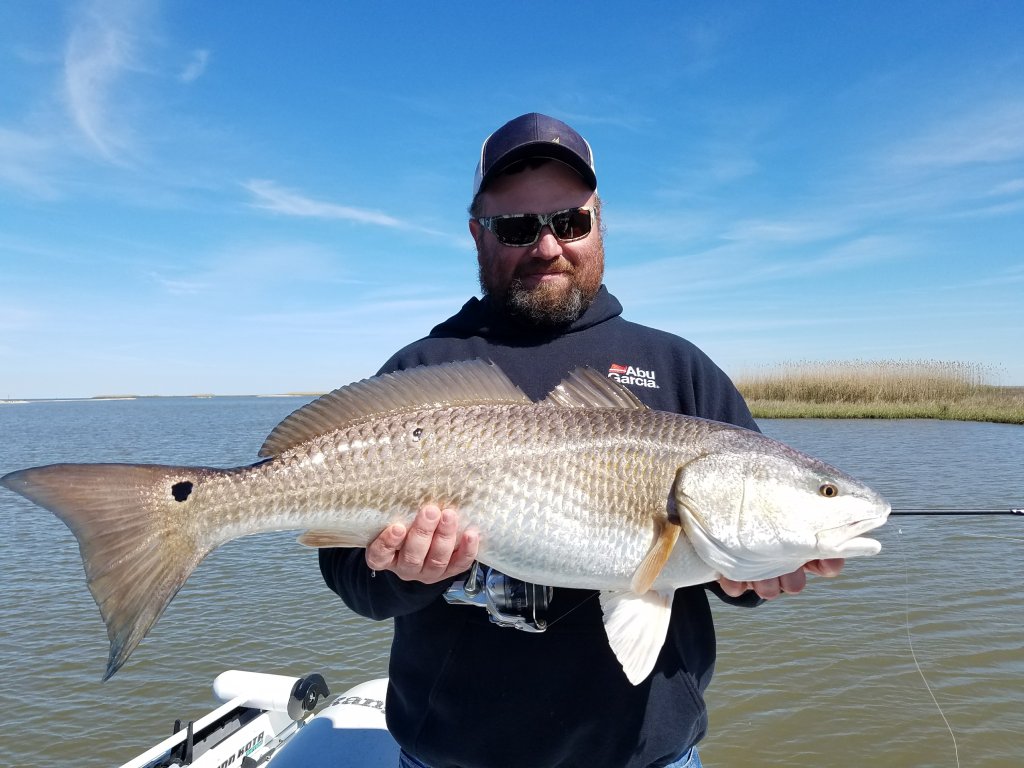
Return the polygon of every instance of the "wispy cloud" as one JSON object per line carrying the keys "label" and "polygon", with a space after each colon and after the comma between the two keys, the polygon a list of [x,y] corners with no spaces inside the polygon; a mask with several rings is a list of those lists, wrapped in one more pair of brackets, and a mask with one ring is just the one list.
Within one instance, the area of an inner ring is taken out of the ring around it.
{"label": "wispy cloud", "polygon": [[151,279],[159,285],[168,295],[177,297],[192,296],[200,295],[210,289],[210,284],[202,281],[170,278],[157,273],[150,273]]}
{"label": "wispy cloud", "polygon": [[396,218],[378,211],[348,206],[316,200],[294,191],[281,187],[272,181],[255,179],[242,184],[254,196],[253,207],[291,216],[352,221],[358,223],[401,229],[408,228],[408,224]]}
{"label": "wispy cloud", "polygon": [[204,49],[198,49],[191,52],[191,57],[188,63],[179,75],[178,79],[182,82],[188,83],[197,80],[205,71],[209,61],[209,51]]}
{"label": "wispy cloud", "polygon": [[945,167],[985,163],[999,163],[1024,158],[1024,100],[1009,100],[980,105],[974,109],[942,122],[923,134],[913,138],[905,148],[895,154],[894,161],[897,165],[912,166]]}
{"label": "wispy cloud", "polygon": [[990,190],[989,194],[993,196],[1010,195],[1024,192],[1024,178],[1017,178],[996,185]]}
{"label": "wispy cloud", "polygon": [[0,307],[0,329],[6,332],[22,330],[30,326],[41,317],[41,313],[37,310],[32,310],[21,307],[8,304],[9,305]]}
{"label": "wispy cloud", "polygon": [[56,186],[45,169],[54,150],[53,142],[45,137],[27,132],[0,127],[0,184],[7,184],[38,198],[53,199],[59,196]]}
{"label": "wispy cloud", "polygon": [[298,291],[311,283],[321,286],[348,283],[345,263],[334,250],[317,244],[297,242],[261,243],[238,242],[211,253],[198,255],[189,260],[145,271],[149,282],[166,294],[175,297],[198,297],[203,301],[211,300],[221,304],[235,302],[244,303],[255,297],[280,294],[284,288]]}
{"label": "wispy cloud", "polygon": [[849,224],[830,218],[816,218],[812,219],[752,219],[738,222],[721,236],[727,240],[748,241],[758,243],[770,242],[775,243],[807,243],[829,239],[849,232]]}
{"label": "wispy cloud", "polygon": [[[345,221],[400,230],[412,231],[440,237],[451,237],[448,233],[421,226],[376,210],[350,206],[315,199],[293,190],[285,188],[270,180],[252,179],[242,185],[254,196],[251,206],[283,215]],[[462,240],[457,240],[458,244],[463,245]]]}
{"label": "wispy cloud", "polygon": [[64,92],[69,113],[76,127],[96,152],[109,162],[123,165],[132,153],[135,140],[129,122],[119,115],[115,97],[116,90],[125,73],[140,70],[138,26],[145,4],[114,0],[95,0],[81,10],[66,44],[64,59]]}
{"label": "wispy cloud", "polygon": [[911,257],[920,250],[917,243],[909,236],[890,236],[868,235],[858,237],[823,250],[818,256],[796,260],[785,269],[790,275],[827,273],[848,270],[882,262],[890,262]]}

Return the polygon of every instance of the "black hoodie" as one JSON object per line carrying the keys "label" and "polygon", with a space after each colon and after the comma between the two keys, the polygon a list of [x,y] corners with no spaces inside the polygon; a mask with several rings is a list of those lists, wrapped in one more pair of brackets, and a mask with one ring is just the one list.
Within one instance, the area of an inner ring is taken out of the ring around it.
{"label": "black hoodie", "polygon": [[[434,768],[558,768],[606,766],[636,768],[667,765],[706,735],[707,715],[702,695],[712,676],[715,658],[714,630],[704,585],[677,589],[668,636],[653,672],[640,685],[630,685],[609,646],[596,593],[556,587],[550,607],[547,632],[535,634],[495,626],[478,607],[449,605],[441,596],[452,580],[432,585],[402,581],[387,571],[371,576],[362,550],[332,549],[320,551],[321,570],[328,585],[356,612],[375,619],[393,618],[395,623],[386,711],[389,730],[404,749]],[[623,320],[621,304],[603,288],[579,321],[555,333],[527,329],[493,308],[490,299],[471,299],[458,313],[433,329],[429,336],[401,349],[381,368],[381,373],[423,365],[477,358],[493,361],[532,399],[541,399],[575,367],[587,366],[621,380],[649,407],[757,428],[744,402],[726,375],[700,350],[682,338]],[[726,601],[750,606],[759,602],[752,594],[733,601],[715,585],[706,585]]]}

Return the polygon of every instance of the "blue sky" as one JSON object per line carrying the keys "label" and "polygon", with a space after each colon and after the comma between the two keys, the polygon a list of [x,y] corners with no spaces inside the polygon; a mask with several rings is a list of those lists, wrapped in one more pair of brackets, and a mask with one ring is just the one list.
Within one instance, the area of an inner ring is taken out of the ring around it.
{"label": "blue sky", "polygon": [[5,2],[0,18],[0,399],[118,394],[264,393],[326,390],[371,374],[395,349],[425,333],[478,290],[465,214],[479,142],[502,122],[526,111],[543,111],[572,123],[594,146],[607,229],[607,285],[625,304],[627,317],[680,334],[701,346],[732,376],[789,361],[940,360],[991,366],[995,383],[1024,385],[1024,5],[1008,2],[688,2],[684,3],[230,2]]}

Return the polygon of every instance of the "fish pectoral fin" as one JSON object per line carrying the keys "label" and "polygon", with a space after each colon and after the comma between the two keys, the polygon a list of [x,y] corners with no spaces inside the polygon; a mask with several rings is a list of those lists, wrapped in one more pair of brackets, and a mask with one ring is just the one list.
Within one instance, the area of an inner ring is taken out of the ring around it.
{"label": "fish pectoral fin", "polygon": [[631,585],[632,591],[641,595],[647,593],[651,588],[664,567],[670,556],[682,529],[679,523],[663,517],[658,520],[658,533],[652,546],[632,576]]}
{"label": "fish pectoral fin", "polygon": [[303,546],[314,548],[364,548],[370,543],[365,537],[328,530],[311,530],[303,533],[296,539]]}
{"label": "fish pectoral fin", "polygon": [[610,645],[630,682],[636,686],[649,675],[655,664],[667,634],[674,591],[665,592],[651,591],[641,594],[628,591],[602,592],[600,598],[604,619],[604,624]]}

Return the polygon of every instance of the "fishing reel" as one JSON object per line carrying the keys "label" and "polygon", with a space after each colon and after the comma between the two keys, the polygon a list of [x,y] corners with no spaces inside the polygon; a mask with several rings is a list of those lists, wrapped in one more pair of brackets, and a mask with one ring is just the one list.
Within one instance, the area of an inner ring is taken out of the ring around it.
{"label": "fishing reel", "polygon": [[510,577],[487,566],[481,566],[475,561],[469,571],[465,580],[454,582],[443,595],[450,604],[475,605],[486,609],[491,622],[504,627],[510,627],[529,632],[543,632],[547,627],[546,615],[553,592],[553,587],[524,582]]}

